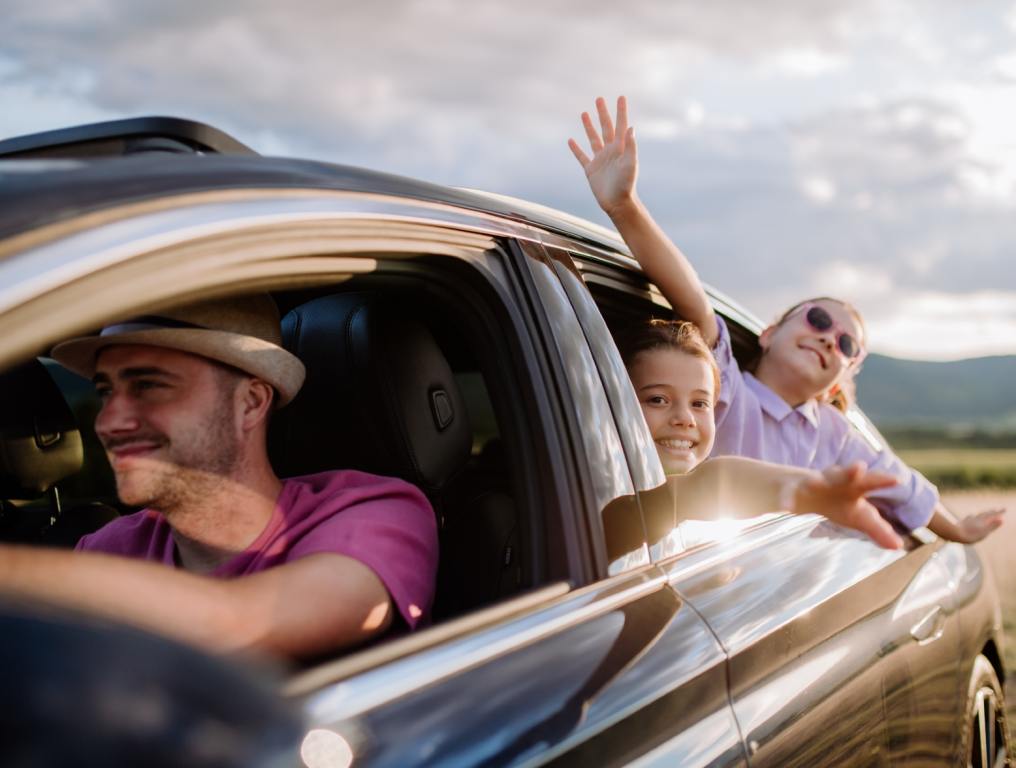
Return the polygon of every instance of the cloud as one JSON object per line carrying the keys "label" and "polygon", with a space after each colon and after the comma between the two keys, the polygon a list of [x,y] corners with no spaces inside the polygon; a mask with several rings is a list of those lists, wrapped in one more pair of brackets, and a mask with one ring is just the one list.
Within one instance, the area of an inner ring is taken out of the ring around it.
{"label": "cloud", "polygon": [[799,52],[812,45],[837,47],[844,10],[838,4],[797,1],[764,6],[721,0],[706,4],[687,2],[565,2],[519,5],[487,0],[376,0],[370,3],[296,2],[168,3],[151,0],[90,0],[84,3],[7,0],[1,52],[25,65],[20,82],[54,82],[85,73],[91,84],[80,97],[100,109],[138,112],[167,106],[248,127],[268,124],[318,148],[371,144],[372,139],[434,139],[435,124],[451,124],[458,132],[511,126],[516,133],[539,132],[570,93],[574,112],[600,90],[641,95],[647,109],[670,102],[676,89],[716,54],[753,58],[776,55],[784,47]]}
{"label": "cloud", "polygon": [[342,4],[324,0],[170,3],[152,0],[5,0],[0,56],[0,100],[15,107],[0,112],[0,136],[144,113],[177,114],[211,122],[264,152],[318,158],[524,197],[605,223],[564,141],[579,134],[578,114],[598,95],[629,94],[639,138],[642,197],[708,280],[766,318],[809,293],[843,293],[869,315],[882,317],[882,302],[940,293],[971,297],[986,289],[1016,292],[1016,272],[1006,266],[1016,243],[1016,158],[1012,7],[1009,1],[986,0],[974,7],[945,0],[855,0],[851,1],[637,0],[623,4],[598,0],[522,4],[481,0],[386,0]]}
{"label": "cloud", "polygon": [[979,291],[974,293],[954,294],[939,292],[924,292],[902,297],[883,311],[868,315],[866,319],[873,350],[883,354],[920,359],[954,360],[972,357],[1013,353],[1012,339],[1016,337],[1016,291]]}

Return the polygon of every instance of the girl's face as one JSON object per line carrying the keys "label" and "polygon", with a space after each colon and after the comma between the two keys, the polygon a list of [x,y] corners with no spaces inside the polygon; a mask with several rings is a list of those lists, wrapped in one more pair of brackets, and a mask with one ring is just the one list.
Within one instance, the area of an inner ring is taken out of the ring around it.
{"label": "girl's face", "polygon": [[715,382],[712,369],[707,362],[693,355],[674,349],[659,349],[643,352],[636,357],[629,373],[666,474],[682,474],[688,472],[708,457],[714,441],[715,427],[713,410]]}
{"label": "girl's face", "polygon": [[[824,394],[840,379],[854,361],[846,356],[841,348],[840,336],[845,333],[859,341],[863,339],[863,330],[852,312],[836,301],[820,300],[805,305],[785,319],[781,324],[767,328],[759,337],[764,353],[757,372],[759,378],[781,393],[786,392],[794,399],[804,400]],[[832,318],[833,326],[823,331],[816,329],[807,319],[806,311],[811,306],[820,307]]]}

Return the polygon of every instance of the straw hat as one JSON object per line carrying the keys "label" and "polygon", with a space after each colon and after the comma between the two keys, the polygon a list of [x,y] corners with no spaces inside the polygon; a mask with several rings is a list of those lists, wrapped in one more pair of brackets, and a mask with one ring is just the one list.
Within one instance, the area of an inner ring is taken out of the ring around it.
{"label": "straw hat", "polygon": [[279,313],[274,301],[266,294],[197,303],[151,315],[137,317],[105,327],[99,335],[73,339],[57,345],[50,354],[56,361],[78,374],[90,378],[94,377],[97,354],[103,348],[118,344],[142,344],[179,350],[221,362],[268,382],[278,393],[277,408],[285,405],[297,394],[305,378],[305,368],[300,360],[282,347]]}

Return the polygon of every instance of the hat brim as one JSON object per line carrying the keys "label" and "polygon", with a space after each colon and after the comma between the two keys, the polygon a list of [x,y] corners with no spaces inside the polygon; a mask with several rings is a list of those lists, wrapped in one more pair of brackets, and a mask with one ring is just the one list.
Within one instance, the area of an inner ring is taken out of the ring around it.
{"label": "hat brim", "polygon": [[166,328],[126,332],[107,337],[93,336],[72,339],[55,346],[49,355],[70,370],[90,379],[94,376],[97,356],[102,349],[113,345],[135,344],[161,347],[191,353],[231,366],[270,383],[278,394],[277,407],[282,407],[292,400],[302,386],[306,373],[303,363],[294,355],[276,344],[251,336],[207,329]]}

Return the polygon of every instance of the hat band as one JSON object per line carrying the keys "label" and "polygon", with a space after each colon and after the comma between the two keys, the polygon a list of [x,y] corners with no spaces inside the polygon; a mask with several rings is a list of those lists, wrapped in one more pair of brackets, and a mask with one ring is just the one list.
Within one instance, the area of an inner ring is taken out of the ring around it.
{"label": "hat band", "polygon": [[130,320],[103,328],[100,333],[101,337],[147,330],[170,329],[193,329],[208,330],[205,326],[160,316],[140,316]]}

